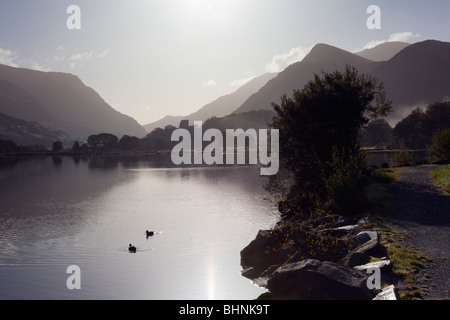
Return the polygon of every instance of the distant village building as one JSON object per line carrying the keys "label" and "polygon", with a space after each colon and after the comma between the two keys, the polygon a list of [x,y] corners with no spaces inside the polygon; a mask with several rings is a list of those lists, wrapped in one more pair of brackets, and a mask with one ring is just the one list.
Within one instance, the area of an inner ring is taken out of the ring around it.
{"label": "distant village building", "polygon": [[179,127],[179,128],[183,128],[188,129],[189,127],[189,120],[181,120]]}

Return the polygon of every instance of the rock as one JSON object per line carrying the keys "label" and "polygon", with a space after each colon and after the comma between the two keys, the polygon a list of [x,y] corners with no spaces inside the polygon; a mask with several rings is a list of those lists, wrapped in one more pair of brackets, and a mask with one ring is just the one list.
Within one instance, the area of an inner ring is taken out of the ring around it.
{"label": "rock", "polygon": [[260,273],[261,272],[253,267],[249,267],[247,268],[246,268],[241,271],[241,275],[247,278],[252,279],[253,279],[259,276]]}
{"label": "rock", "polygon": [[386,268],[391,266],[391,264],[390,260],[386,260],[383,260],[372,262],[362,265],[355,266],[354,269],[366,272],[369,269],[373,268],[377,268],[381,269]]}
{"label": "rock", "polygon": [[352,268],[359,265],[363,265],[369,262],[371,258],[370,256],[364,253],[360,252],[353,252],[344,257],[340,262],[341,264],[348,267],[352,267]]}
{"label": "rock", "polygon": [[363,224],[367,223],[371,215],[369,214],[371,213],[365,213],[361,214],[355,217],[357,220],[358,218],[358,225],[362,226]]}
{"label": "rock", "polygon": [[373,300],[397,300],[397,295],[396,290],[394,285],[391,285],[385,288],[378,294],[376,296]]}
{"label": "rock", "polygon": [[381,258],[387,256],[387,252],[386,248],[382,245],[380,244],[379,239],[379,238],[375,239],[372,239],[366,242],[359,246],[350,253],[352,253],[356,252],[363,253],[370,256],[375,257]]}
{"label": "rock", "polygon": [[260,230],[257,235],[255,239],[246,247],[240,252],[241,260],[241,266],[245,269],[251,267],[253,268],[252,272],[246,272],[245,274],[254,276],[259,274],[268,268],[269,266],[277,264],[277,253],[272,250],[275,246],[275,241],[271,235],[271,232],[269,231]]}
{"label": "rock", "polygon": [[356,235],[355,238],[356,242],[358,246],[363,244],[371,240],[376,239],[378,242],[378,233],[375,231],[362,231]]}
{"label": "rock", "polygon": [[343,226],[334,228],[325,229],[323,230],[334,236],[341,236],[350,233],[354,233],[359,230],[360,226],[358,225],[345,225],[347,226]]}
{"label": "rock", "polygon": [[298,262],[285,264],[274,272],[272,276],[267,282],[267,288],[274,299],[311,300],[368,300],[373,299],[373,293],[368,288],[366,284],[368,275],[360,271],[331,262],[309,259]]}
{"label": "rock", "polygon": [[316,218],[315,219],[311,221],[311,226],[314,228],[319,228],[323,226],[337,228],[349,225],[353,223],[353,222],[350,218],[335,214],[331,214],[333,215],[328,215]]}

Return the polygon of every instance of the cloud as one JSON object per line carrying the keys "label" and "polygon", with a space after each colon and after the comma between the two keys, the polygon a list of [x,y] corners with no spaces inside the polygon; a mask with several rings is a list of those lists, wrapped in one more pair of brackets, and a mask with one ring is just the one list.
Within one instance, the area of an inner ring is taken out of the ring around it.
{"label": "cloud", "polygon": [[6,65],[14,67],[18,67],[17,63],[17,54],[11,50],[7,49],[0,48],[0,64]]}
{"label": "cloud", "polygon": [[209,87],[216,86],[217,84],[215,80],[214,79],[210,79],[202,82],[202,86]]}
{"label": "cloud", "polygon": [[273,57],[271,62],[265,66],[265,70],[272,73],[276,72],[280,72],[290,65],[294,63],[302,60],[310,51],[312,47],[306,48],[301,47],[297,47],[291,49],[289,53],[279,54]]}
{"label": "cloud", "polygon": [[[363,50],[365,49],[369,49],[377,46],[378,45],[388,42],[408,42],[409,40],[417,38],[421,36],[420,34],[415,34],[412,32],[407,31],[407,32],[398,33],[394,33],[389,36],[387,40],[373,40],[366,44],[363,48]],[[355,50],[355,52],[360,51],[362,50],[357,49],[359,50]]]}
{"label": "cloud", "polygon": [[[70,63],[70,68],[74,68],[79,65],[84,66],[85,63],[91,60],[96,58],[101,59],[105,58],[108,54],[110,50],[109,48],[106,49],[98,53],[94,51],[89,51],[73,54],[68,58],[67,59]],[[65,57],[59,57],[59,61],[63,61]]]}
{"label": "cloud", "polygon": [[108,48],[104,50],[98,54],[98,57],[101,58],[105,58],[109,52],[110,49]]}
{"label": "cloud", "polygon": [[33,61],[31,64],[31,69],[44,72],[49,72],[53,70],[50,67],[43,65],[36,61]]}
{"label": "cloud", "polygon": [[402,42],[406,42],[410,40],[411,39],[417,38],[421,36],[420,34],[415,34],[412,32],[405,32],[401,33],[395,33],[390,35],[387,41],[388,42],[393,42],[397,41]]}
{"label": "cloud", "polygon": [[94,52],[92,51],[90,52],[86,52],[74,54],[68,59],[71,61],[86,61],[92,58],[94,54]]}

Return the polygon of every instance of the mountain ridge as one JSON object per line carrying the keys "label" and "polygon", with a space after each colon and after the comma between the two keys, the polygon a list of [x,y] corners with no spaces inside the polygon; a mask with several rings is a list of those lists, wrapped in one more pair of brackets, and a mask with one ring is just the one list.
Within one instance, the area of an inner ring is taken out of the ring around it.
{"label": "mountain ridge", "polygon": [[388,116],[388,120],[392,123],[402,118],[412,110],[416,105],[438,102],[450,97],[450,43],[433,40],[428,40],[406,46],[387,61],[372,61],[349,52],[329,45],[319,44],[313,48],[309,54],[301,61],[291,65],[271,80],[256,93],[251,96],[234,112],[238,113],[262,109],[272,109],[272,103],[279,104],[283,95],[291,96],[294,90],[302,89],[307,82],[313,79],[314,74],[319,74],[323,71],[331,72],[337,70],[342,72],[347,63],[357,69],[360,74],[366,74],[376,77],[384,86],[387,98],[393,101],[392,113]]}
{"label": "mountain ridge", "polygon": [[[141,137],[146,135],[144,128],[134,119],[117,111],[104,101],[102,97],[93,89],[85,85],[79,77],[73,74],[58,72],[45,72],[34,70],[0,65],[0,79],[21,88],[33,98],[35,103],[52,116],[38,121],[46,126],[65,131],[72,136],[84,139],[89,135],[104,132],[112,133],[121,137],[126,134]],[[37,114],[30,114],[27,121],[37,121]],[[4,106],[0,106],[0,112],[4,112]]]}
{"label": "mountain ridge", "polygon": [[392,58],[402,50],[412,44],[404,42],[386,42],[376,46],[372,48],[366,49],[354,53],[357,55],[376,62],[383,61],[387,61]]}
{"label": "mountain ridge", "polygon": [[233,92],[220,97],[202,107],[198,110],[186,116],[173,116],[169,115],[157,121],[142,126],[149,132],[150,132],[157,128],[163,128],[168,125],[178,126],[181,120],[189,120],[190,122],[197,121],[204,121],[212,117],[222,117],[230,114],[235,110],[252,94],[260,89],[268,81],[276,76],[278,73],[266,73],[251,80]]}

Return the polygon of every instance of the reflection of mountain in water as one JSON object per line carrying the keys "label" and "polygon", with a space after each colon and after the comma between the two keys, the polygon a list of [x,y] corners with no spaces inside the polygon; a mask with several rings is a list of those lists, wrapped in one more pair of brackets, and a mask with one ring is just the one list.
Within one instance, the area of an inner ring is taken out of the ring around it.
{"label": "reflection of mountain in water", "polygon": [[[77,158],[56,156],[54,157],[0,157],[0,204],[0,219],[5,220],[0,225],[0,232],[3,236],[16,238],[33,236],[39,238],[51,238],[67,236],[75,233],[83,228],[91,213],[81,209],[80,204],[87,199],[101,195],[116,185],[124,183],[130,180],[133,176],[123,174],[118,159]],[[16,222],[13,227],[8,224],[9,218],[14,218]],[[48,231],[42,233],[42,228]]]}

